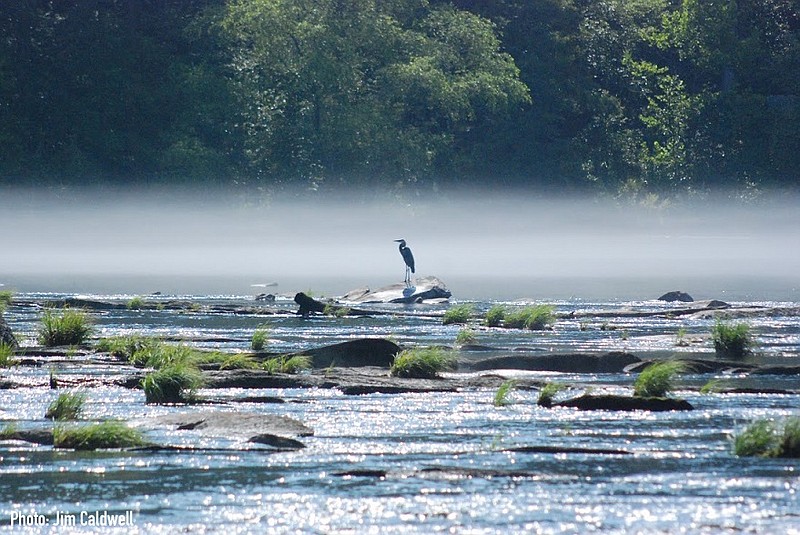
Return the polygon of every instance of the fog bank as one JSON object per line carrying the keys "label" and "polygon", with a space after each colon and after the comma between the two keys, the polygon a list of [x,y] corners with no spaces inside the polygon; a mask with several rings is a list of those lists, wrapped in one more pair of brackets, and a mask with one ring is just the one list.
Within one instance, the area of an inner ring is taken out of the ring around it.
{"label": "fog bank", "polygon": [[269,282],[278,282],[278,291],[312,288],[334,292],[356,286],[375,286],[403,280],[404,266],[393,239],[405,238],[416,256],[417,276],[436,275],[449,284],[460,280],[471,298],[483,293],[515,295],[514,285],[527,283],[523,297],[548,292],[548,280],[561,280],[569,297],[569,281],[574,279],[576,289],[587,283],[602,285],[604,280],[631,281],[631,286],[647,280],[691,284],[695,281],[736,280],[756,284],[786,284],[787,300],[796,291],[800,269],[800,205],[795,198],[774,199],[749,206],[735,203],[697,203],[692,206],[650,208],[572,199],[532,199],[481,194],[461,198],[376,202],[273,200],[255,205],[240,197],[220,195],[193,198],[172,193],[78,194],[63,198],[16,192],[0,192],[0,224],[4,244],[0,266],[0,282],[9,286],[23,280],[68,280],[96,276],[98,281],[140,277],[163,281],[232,279],[243,292]]}

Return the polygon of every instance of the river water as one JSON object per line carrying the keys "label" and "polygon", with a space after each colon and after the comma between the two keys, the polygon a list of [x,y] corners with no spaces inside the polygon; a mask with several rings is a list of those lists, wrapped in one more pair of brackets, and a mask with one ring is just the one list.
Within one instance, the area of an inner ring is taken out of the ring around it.
{"label": "river water", "polygon": [[[307,448],[278,454],[262,448],[212,439],[191,439],[201,450],[190,452],[115,451],[75,452],[11,441],[0,442],[0,529],[17,532],[236,533],[800,533],[800,460],[739,458],[731,452],[731,437],[754,419],[800,415],[799,394],[700,394],[698,388],[711,378],[724,378],[731,386],[766,386],[779,390],[800,390],[797,375],[751,377],[707,374],[684,376],[675,395],[695,405],[696,411],[666,413],[583,411],[537,406],[538,390],[514,390],[506,407],[493,405],[494,390],[469,388],[458,392],[347,396],[334,389],[228,389],[200,392],[221,402],[246,395],[281,397],[286,403],[221,403],[193,406],[190,411],[232,410],[283,415],[299,420],[314,430],[313,436],[300,438]],[[351,318],[300,318],[289,312],[270,315],[205,312],[207,306],[221,304],[294,311],[289,295],[270,305],[255,301],[252,293],[149,296],[150,301],[184,299],[199,305],[195,311],[153,310],[112,310],[93,313],[97,337],[142,333],[228,351],[246,351],[255,328],[267,321],[271,327],[269,347],[276,351],[296,351],[362,337],[390,337],[402,345],[453,344],[460,326],[443,326],[437,316],[447,305],[376,306],[398,314]],[[504,354],[520,349],[545,352],[626,350],[643,357],[686,353],[711,358],[714,354],[707,335],[714,320],[707,317],[633,317],[606,312],[667,310],[681,306],[653,301],[565,296],[548,300],[561,316],[552,331],[532,332],[476,328],[477,342]],[[86,420],[120,418],[137,425],[157,415],[187,411],[186,407],[146,405],[142,391],[105,386],[87,389]],[[779,313],[749,318],[764,363],[797,365],[800,360],[800,317]],[[0,425],[13,421],[20,428],[42,426],[44,409],[57,394],[44,386],[0,390]],[[52,369],[61,377],[123,373],[124,368],[94,363],[91,356],[66,356],[38,366],[21,366],[0,371],[5,379],[43,385]],[[33,345],[41,311],[34,303],[76,294],[26,289],[4,315],[25,345]],[[627,393],[634,378],[628,374],[565,374],[500,370],[499,375],[568,382],[594,392]],[[743,294],[728,294],[731,305],[787,309],[799,306],[794,294],[777,292],[749,299]],[[93,513],[132,514],[133,526],[101,529],[80,523]],[[620,450],[628,454],[531,453],[521,449],[532,445]],[[150,428],[146,438],[161,444],[184,444],[185,434]],[[84,295],[88,298],[126,302],[134,293]],[[44,525],[10,526],[13,514],[24,514]],[[479,312],[488,309],[497,298],[469,298]],[[535,301],[526,299],[505,299],[509,307]],[[56,526],[58,519],[75,520],[75,526]]]}

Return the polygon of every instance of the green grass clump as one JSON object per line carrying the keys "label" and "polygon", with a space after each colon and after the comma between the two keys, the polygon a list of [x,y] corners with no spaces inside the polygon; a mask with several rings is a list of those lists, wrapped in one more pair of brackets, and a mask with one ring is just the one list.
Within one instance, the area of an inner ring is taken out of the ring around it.
{"label": "green grass clump", "polygon": [[500,385],[495,393],[493,404],[498,407],[503,407],[511,404],[509,397],[510,394],[514,389],[516,385],[516,380],[510,379],[505,381]]}
{"label": "green grass clump", "polygon": [[474,305],[470,304],[463,304],[461,305],[453,306],[446,311],[443,317],[443,325],[456,324],[466,324],[469,320],[474,310]]}
{"label": "green grass clump", "polygon": [[98,341],[96,348],[98,351],[110,353],[114,357],[120,360],[127,361],[133,364],[138,360],[134,357],[137,353],[144,354],[145,350],[159,345],[160,341],[155,338],[137,334],[105,338]]}
{"label": "green grass clump", "polygon": [[14,348],[10,345],[0,341],[0,368],[10,367],[17,364],[17,360],[13,358],[14,352]]}
{"label": "green grass clump", "polygon": [[720,321],[717,321],[712,329],[712,338],[716,354],[722,358],[727,358],[740,359],[748,356],[751,352],[754,345],[754,341],[750,332],[749,324],[743,323],[731,324]]}
{"label": "green grass clump", "polygon": [[41,320],[41,324],[38,331],[38,342],[42,345],[48,347],[74,345],[80,345],[86,342],[93,331],[89,316],[83,311],[68,309],[64,309],[59,315],[51,309],[46,309]]}
{"label": "green grass clump", "polygon": [[134,447],[146,444],[140,432],[127,426],[124,422],[106,421],[101,423],[76,427],[57,426],[54,430],[54,447],[79,450],[87,450]]}
{"label": "green grass clump", "polygon": [[544,407],[551,407],[554,397],[560,392],[567,389],[567,385],[555,382],[550,382],[545,384],[540,391],[537,404]]}
{"label": "green grass clump", "polygon": [[455,341],[456,345],[466,345],[475,343],[477,339],[477,336],[474,329],[469,328],[465,328],[460,331],[457,335]]}
{"label": "green grass clump", "polygon": [[414,348],[416,349],[405,350],[397,354],[390,369],[390,374],[394,376],[408,378],[436,378],[440,372],[456,368],[456,357],[452,352],[439,348]]}
{"label": "green grass clump", "polygon": [[0,291],[0,313],[4,312],[7,307],[10,306],[13,301],[13,292],[7,290],[5,291]]}
{"label": "green grass clump", "polygon": [[129,310],[141,310],[144,306],[144,300],[141,296],[137,296],[130,299],[126,305]]}
{"label": "green grass clump", "polygon": [[517,311],[507,314],[503,323],[504,327],[511,328],[535,330],[540,330],[544,329],[555,321],[554,308],[550,305],[538,305],[531,307],[527,307]]}
{"label": "green grass clump", "polygon": [[674,382],[676,375],[685,372],[686,366],[682,361],[663,361],[651,364],[641,371],[634,382],[634,396],[641,397],[652,397],[663,398],[674,389]]}
{"label": "green grass clump", "polygon": [[142,384],[147,404],[190,403],[197,400],[196,391],[205,383],[202,374],[195,366],[185,363],[173,363],[149,374],[143,379]]}
{"label": "green grass clump", "polygon": [[259,367],[259,363],[255,361],[252,355],[241,353],[236,353],[232,354],[219,354],[224,355],[220,364],[220,370],[233,369],[254,369]]}
{"label": "green grass clump", "polygon": [[145,344],[134,352],[129,360],[134,365],[140,367],[148,367],[156,369],[160,369],[174,365],[185,365],[196,367],[197,363],[202,360],[200,352],[188,346],[182,345],[173,345],[157,342],[150,344]]}
{"label": "green grass clump", "polygon": [[791,417],[780,423],[767,419],[761,419],[752,423],[742,432],[733,439],[733,453],[738,456],[755,456],[775,458],[800,458],[800,417]]}
{"label": "green grass clump", "polygon": [[79,418],[83,411],[86,394],[79,392],[61,392],[58,396],[48,407],[45,413],[45,418],[56,420],[75,420]]}
{"label": "green grass clump", "polygon": [[312,367],[312,360],[310,356],[304,355],[296,355],[289,357],[278,357],[266,360],[261,367],[270,374],[294,374],[299,373]]}
{"label": "green grass clump", "polygon": [[488,327],[499,327],[505,319],[506,314],[506,310],[504,306],[500,305],[493,305],[487,312],[485,318],[485,325]]}
{"label": "green grass clump", "polygon": [[253,334],[251,340],[251,348],[255,351],[261,351],[265,349],[268,342],[270,331],[271,330],[268,324],[263,324],[256,329]]}
{"label": "green grass clump", "polygon": [[347,316],[351,313],[351,308],[332,304],[328,302],[325,306],[323,310],[323,314],[328,316],[332,316],[338,318],[342,318]]}

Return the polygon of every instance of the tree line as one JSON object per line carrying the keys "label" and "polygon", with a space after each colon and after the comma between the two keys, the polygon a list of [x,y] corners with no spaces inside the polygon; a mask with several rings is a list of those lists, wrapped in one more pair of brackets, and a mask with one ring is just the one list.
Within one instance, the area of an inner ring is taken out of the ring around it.
{"label": "tree line", "polygon": [[0,5],[0,184],[240,184],[269,188],[333,189],[343,187],[430,189],[439,185],[468,184],[634,195],[673,195],[727,188],[742,192],[770,187],[797,187],[800,172],[800,9],[794,0],[494,0],[17,0]]}

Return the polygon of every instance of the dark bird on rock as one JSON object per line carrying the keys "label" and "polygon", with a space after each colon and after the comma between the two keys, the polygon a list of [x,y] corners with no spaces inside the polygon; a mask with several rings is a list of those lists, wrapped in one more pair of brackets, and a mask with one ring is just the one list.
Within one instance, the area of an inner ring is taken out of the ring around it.
{"label": "dark bird on rock", "polygon": [[406,246],[406,241],[403,239],[393,240],[399,243],[399,250],[401,254],[406,265],[405,282],[407,286],[410,284],[411,277],[411,273],[415,273],[415,264],[413,255],[410,248]]}

